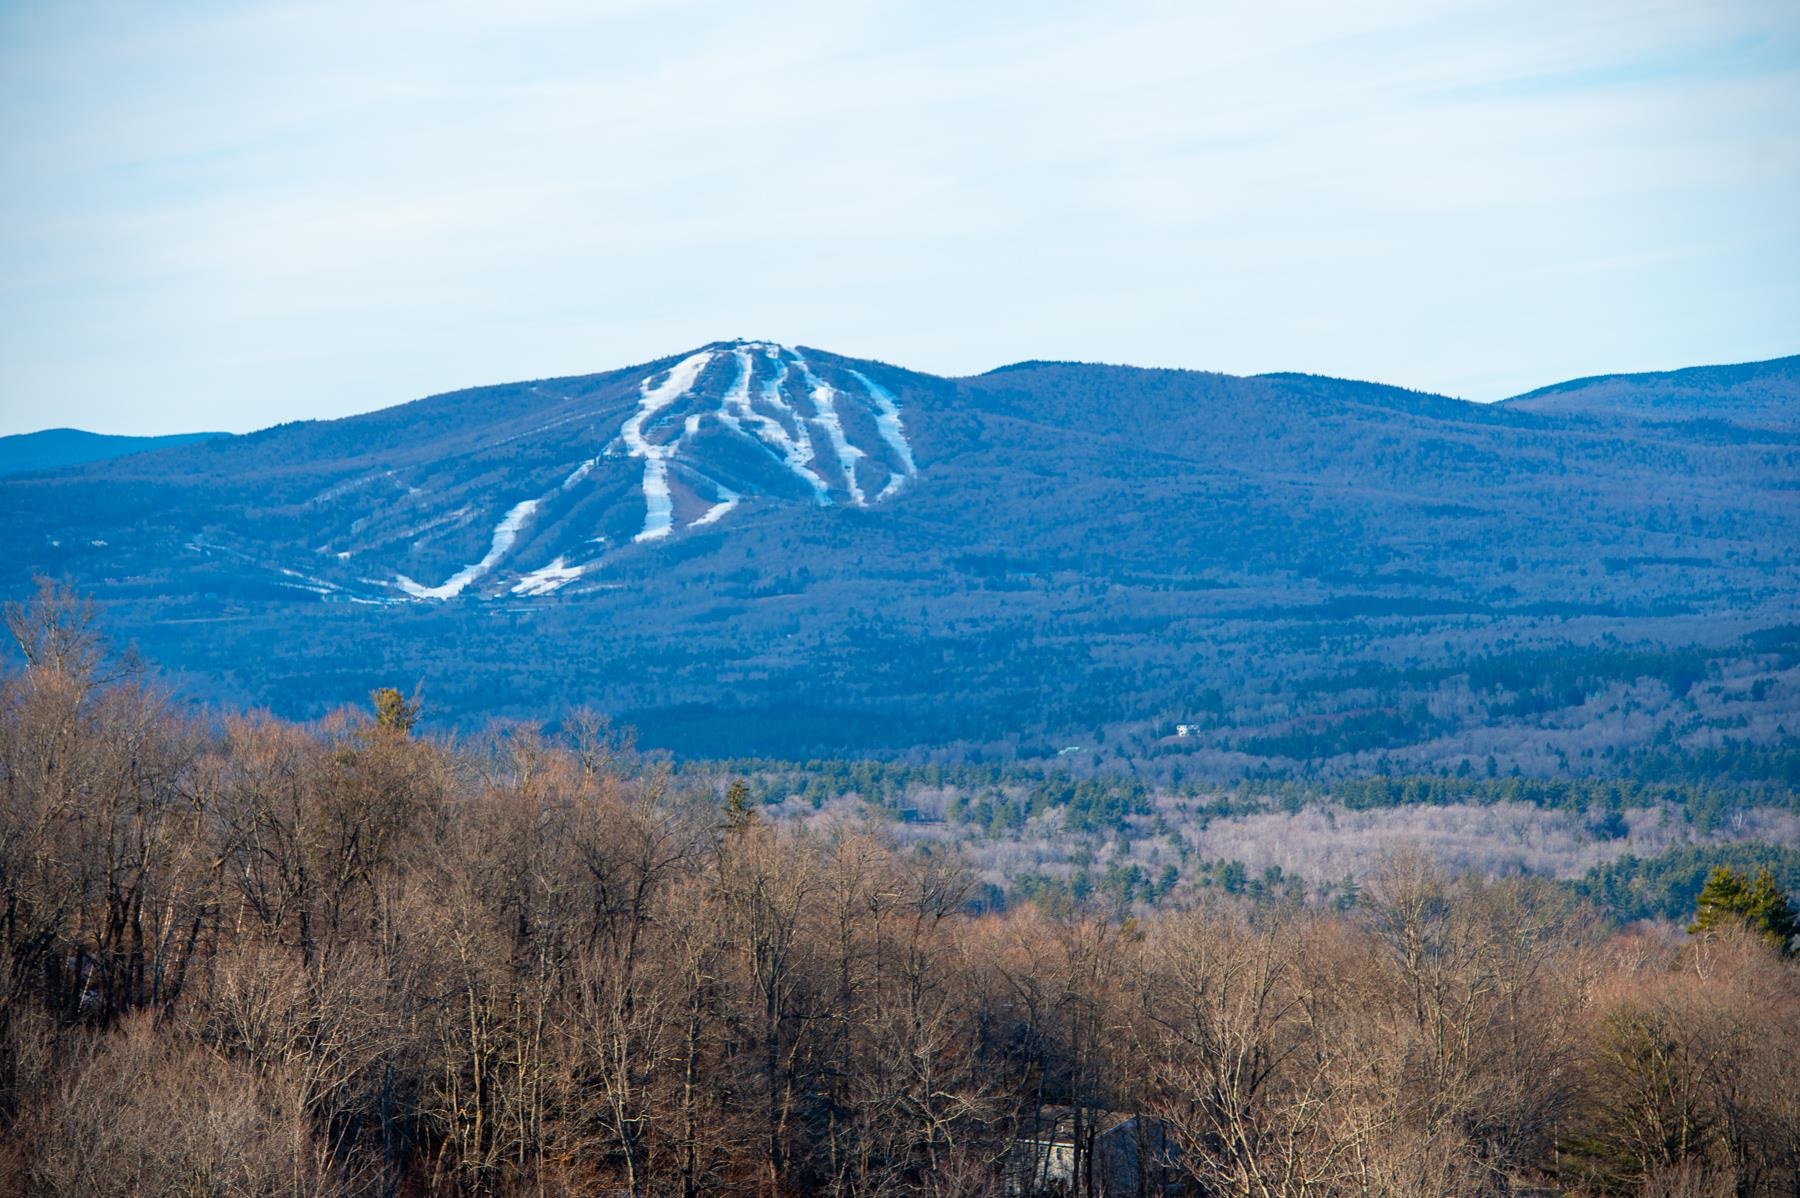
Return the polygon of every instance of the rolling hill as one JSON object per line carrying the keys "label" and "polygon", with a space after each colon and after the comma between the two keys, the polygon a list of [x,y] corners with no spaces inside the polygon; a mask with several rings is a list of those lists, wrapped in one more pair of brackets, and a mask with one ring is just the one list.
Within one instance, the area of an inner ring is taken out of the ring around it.
{"label": "rolling hill", "polygon": [[187,444],[228,435],[221,433],[199,433],[152,436],[128,436],[101,434],[70,428],[57,428],[0,437],[0,476],[55,469],[66,466],[105,460],[150,450]]}
{"label": "rolling hill", "polygon": [[1765,362],[1723,366],[1709,366],[1655,373],[1606,375],[1574,380],[1529,392],[1505,401],[1513,409],[1552,413],[1584,413],[1638,420],[1675,421],[1710,420],[1794,431],[1800,422],[1800,408],[1793,397],[1800,391],[1800,355]]}

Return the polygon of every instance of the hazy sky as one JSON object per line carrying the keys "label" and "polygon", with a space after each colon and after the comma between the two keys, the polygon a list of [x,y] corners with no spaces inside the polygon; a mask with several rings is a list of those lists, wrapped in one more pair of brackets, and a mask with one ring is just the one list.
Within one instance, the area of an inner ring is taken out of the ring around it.
{"label": "hazy sky", "polygon": [[1291,369],[1369,378],[1486,400],[1575,375],[1800,354],[1800,3],[1552,0],[1205,3],[476,3],[4,3],[0,35],[0,433],[67,424],[115,432],[233,429],[361,411],[460,386],[613,368],[735,335],[773,338],[943,373],[970,373],[1031,356],[1254,372]]}

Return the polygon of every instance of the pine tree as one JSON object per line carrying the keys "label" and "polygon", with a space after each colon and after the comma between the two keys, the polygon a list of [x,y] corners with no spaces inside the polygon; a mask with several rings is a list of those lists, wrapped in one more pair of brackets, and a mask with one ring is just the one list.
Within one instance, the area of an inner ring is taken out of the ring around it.
{"label": "pine tree", "polygon": [[1690,934],[1702,934],[1720,927],[1745,926],[1785,955],[1791,952],[1791,941],[1800,927],[1800,917],[1786,893],[1778,886],[1768,868],[1761,869],[1753,881],[1732,868],[1721,866],[1712,871],[1698,898],[1695,920],[1687,927]]}
{"label": "pine tree", "polygon": [[742,832],[749,828],[756,820],[757,812],[751,804],[749,786],[740,779],[732,782],[728,788],[725,798],[726,802],[726,830],[732,832]]}
{"label": "pine tree", "polygon": [[1795,935],[1800,932],[1800,915],[1786,893],[1777,885],[1770,870],[1764,867],[1758,874],[1748,891],[1748,918],[1761,936],[1785,955],[1791,952]]}
{"label": "pine tree", "polygon": [[371,699],[375,708],[377,728],[407,736],[418,719],[422,705],[417,699],[409,701],[396,688],[384,687],[371,692]]}

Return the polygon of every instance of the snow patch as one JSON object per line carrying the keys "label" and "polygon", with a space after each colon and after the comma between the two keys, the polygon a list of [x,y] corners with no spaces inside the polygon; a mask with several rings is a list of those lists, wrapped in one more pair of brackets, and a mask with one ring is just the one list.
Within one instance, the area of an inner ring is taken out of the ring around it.
{"label": "snow patch", "polygon": [[580,577],[586,566],[568,566],[564,557],[559,555],[549,564],[526,574],[511,588],[511,594],[531,596],[547,595]]}

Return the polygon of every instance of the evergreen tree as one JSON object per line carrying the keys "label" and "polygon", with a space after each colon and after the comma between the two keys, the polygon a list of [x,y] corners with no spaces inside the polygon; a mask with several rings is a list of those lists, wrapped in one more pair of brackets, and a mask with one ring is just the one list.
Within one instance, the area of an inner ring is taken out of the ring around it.
{"label": "evergreen tree", "polygon": [[422,705],[417,699],[408,700],[396,688],[384,687],[370,692],[376,715],[377,728],[407,736],[418,719]]}
{"label": "evergreen tree", "polygon": [[1699,896],[1695,918],[1687,930],[1692,934],[1701,934],[1723,926],[1745,926],[1785,955],[1791,952],[1791,941],[1800,927],[1800,918],[1786,893],[1777,885],[1771,872],[1764,867],[1752,880],[1732,868],[1721,866],[1713,870]]}
{"label": "evergreen tree", "polygon": [[742,832],[749,828],[757,819],[757,812],[751,803],[749,786],[740,779],[732,782],[728,788],[725,798],[726,804],[726,820],[725,829],[730,832]]}
{"label": "evergreen tree", "polygon": [[1600,840],[1618,840],[1627,837],[1630,831],[1629,825],[1624,816],[1622,804],[1612,796],[1597,804],[1590,805],[1589,810],[1593,835]]}

